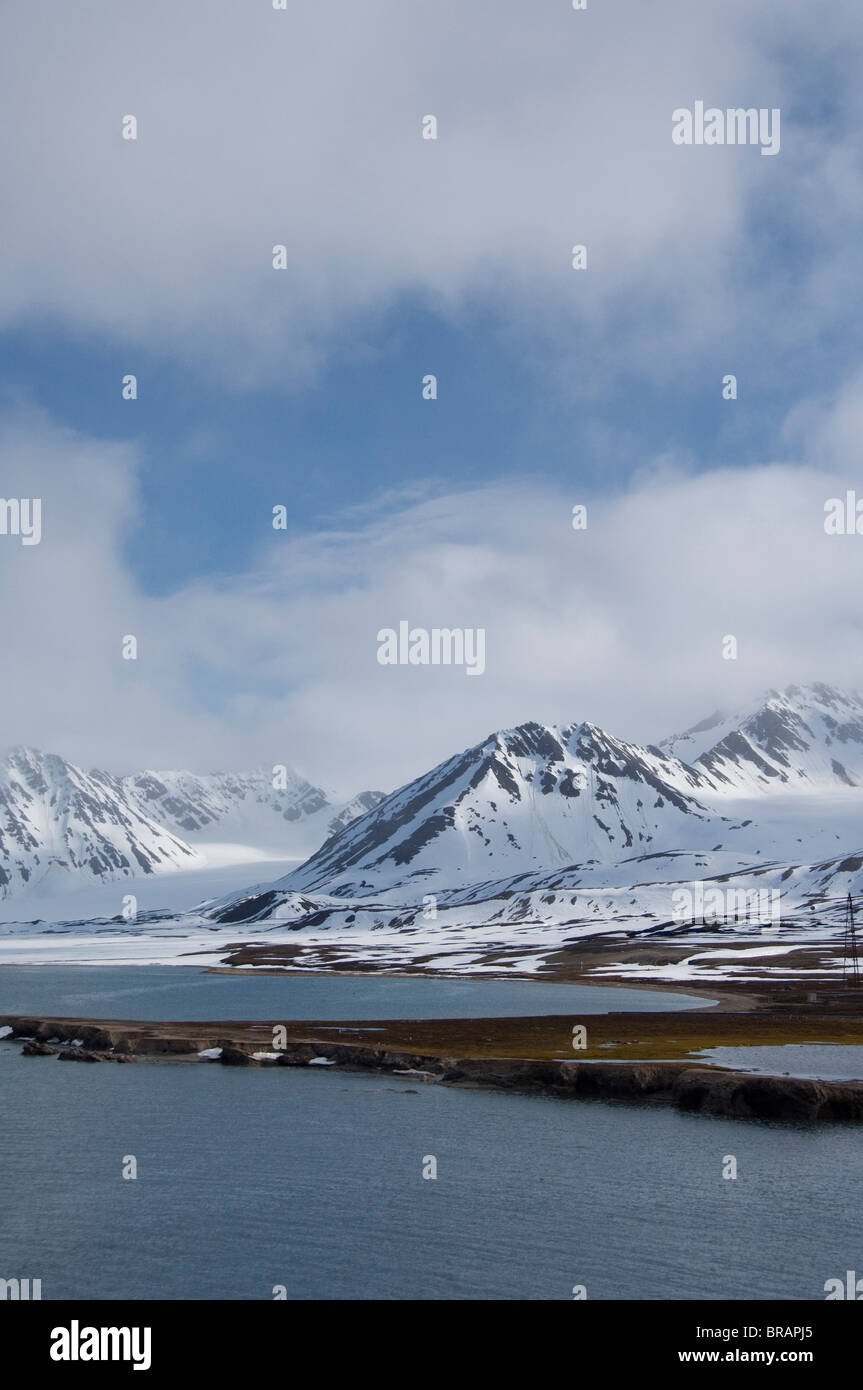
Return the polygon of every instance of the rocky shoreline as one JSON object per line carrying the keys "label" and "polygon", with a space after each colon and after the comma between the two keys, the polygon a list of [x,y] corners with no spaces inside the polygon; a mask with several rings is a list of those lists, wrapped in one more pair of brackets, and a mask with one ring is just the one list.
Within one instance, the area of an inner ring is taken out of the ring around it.
{"label": "rocky shoreline", "polygon": [[59,1060],[85,1062],[190,1061],[227,1066],[290,1067],[317,1065],[355,1071],[388,1073],[427,1083],[551,1094],[557,1097],[671,1106],[685,1112],[734,1118],[807,1122],[863,1122],[863,1083],[844,1083],[759,1075],[683,1062],[558,1060],[539,1058],[447,1055],[434,1051],[397,1049],[384,1043],[290,1037],[276,1053],[272,1049],[273,1025],[261,1023],[188,1023],[166,1024],[11,1016],[0,1019],[7,1042],[23,1043],[24,1056],[56,1056]]}

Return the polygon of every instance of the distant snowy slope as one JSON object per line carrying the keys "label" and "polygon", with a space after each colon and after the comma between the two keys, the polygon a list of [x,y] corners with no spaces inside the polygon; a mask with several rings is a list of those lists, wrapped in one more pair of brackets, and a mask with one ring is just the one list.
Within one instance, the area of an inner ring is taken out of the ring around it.
{"label": "distant snowy slope", "polygon": [[202,861],[187,843],[151,818],[127,798],[121,780],[99,771],[87,773],[57,755],[16,747],[0,766],[0,896],[5,897],[23,888],[50,879],[62,882],[72,876],[81,882],[99,882],[194,867]]}
{"label": "distant snowy slope", "polygon": [[715,715],[680,735],[667,739],[661,746],[669,754],[691,764],[710,779],[718,791],[738,796],[778,790],[808,792],[845,787],[863,787],[863,699],[818,683],[809,687],[791,686],[782,692],[771,691],[752,707],[731,716]]}
{"label": "distant snowy slope", "polygon": [[127,796],[148,814],[198,846],[217,840],[246,845],[287,858],[303,859],[332,835],[384,798],[382,792],[364,792],[347,803],[332,804],[324,791],[287,769],[284,787],[274,785],[272,771],[262,769],[247,773],[196,774],[186,771],[141,772],[122,779]]}
{"label": "distant snowy slope", "polygon": [[296,822],[327,807],[329,803],[323,791],[290,772],[286,778],[287,786],[282,790],[273,789],[271,774],[262,771],[245,774],[218,773],[201,775],[185,771],[145,772],[125,777],[122,782],[126,793],[148,809],[154,818],[182,833],[191,834],[217,825],[230,817],[237,817],[241,809],[261,808],[286,822]]}
{"label": "distant snowy slope", "polygon": [[271,772],[197,774],[179,771],[116,776],[100,770],[85,771],[60,756],[28,748],[14,748],[0,764],[0,898],[60,895],[97,884],[176,871],[222,870],[232,864],[265,858],[297,863],[382,798],[383,793],[365,792],[347,803],[333,805],[322,791],[289,771],[283,788],[274,788]]}

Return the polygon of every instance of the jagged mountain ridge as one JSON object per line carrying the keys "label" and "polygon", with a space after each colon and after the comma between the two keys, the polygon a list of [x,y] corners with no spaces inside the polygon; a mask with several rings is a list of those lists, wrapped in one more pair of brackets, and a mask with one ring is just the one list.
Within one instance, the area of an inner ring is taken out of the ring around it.
{"label": "jagged mountain ridge", "polygon": [[[7,896],[50,875],[97,882],[200,864],[198,845],[224,840],[277,848],[272,858],[309,858],[284,878],[263,887],[284,905],[292,894],[330,896],[342,901],[376,896],[411,907],[427,892],[455,893],[514,880],[520,875],[596,872],[617,883],[644,876],[638,862],[681,852],[698,856],[703,872],[761,861],[796,865],[856,851],[849,824],[863,795],[863,699],[821,685],[770,691],[763,701],[735,717],[715,716],[657,747],[629,744],[586,722],[560,727],[529,723],[498,732],[389,795],[364,793],[343,807],[332,806],[321,789],[291,773],[284,788],[274,788],[270,771],[202,775],[179,771],[137,773],[121,778],[100,772],[85,773],[62,758],[19,748],[0,767],[0,895]],[[769,819],[788,791],[794,804],[780,835]],[[805,812],[799,797],[810,794]]]}
{"label": "jagged mountain ridge", "polygon": [[689,851],[703,856],[702,873],[730,854],[737,869],[764,859],[804,862],[807,835],[812,859],[828,850],[855,849],[847,824],[809,827],[756,822],[748,807],[755,796],[769,809],[771,793],[794,789],[840,797],[863,787],[863,700],[823,686],[791,687],[781,694],[773,691],[743,716],[739,725],[718,715],[658,747],[627,744],[587,722],[560,728],[529,723],[493,735],[396,791],[321,847],[305,864],[270,886],[274,911],[280,894],[321,894],[338,899],[373,897],[409,905],[428,891],[457,892],[467,885],[513,879],[513,875],[598,865],[616,877],[626,860],[631,882],[639,877],[638,858]]}
{"label": "jagged mountain ridge", "polygon": [[228,817],[239,803],[248,801],[266,806],[286,821],[293,822],[327,807],[329,803],[323,791],[293,774],[286,778],[286,788],[277,791],[272,785],[272,778],[263,773],[200,775],[185,771],[146,771],[123,778],[123,786],[129,796],[149,808],[153,816],[179,833],[193,834],[216,825]]}
{"label": "jagged mountain ridge", "polygon": [[863,699],[859,696],[818,684],[806,687],[791,685],[782,692],[772,690],[753,707],[729,716],[718,713],[680,735],[665,740],[660,747],[669,754],[690,764],[720,791],[735,795],[757,795],[765,791],[805,791],[863,786]]}
{"label": "jagged mountain ridge", "polygon": [[349,897],[412,881],[428,886],[433,881],[452,887],[465,882],[584,861],[609,863],[683,839],[691,845],[709,847],[729,834],[733,824],[705,806],[697,794],[713,789],[709,779],[657,748],[641,748],[614,738],[592,724],[583,723],[561,728],[530,723],[497,733],[390,795],[323,847],[280,885],[299,892],[321,891]]}
{"label": "jagged mountain ridge", "polygon": [[284,835],[284,822],[293,827],[305,823],[312,841],[310,850],[383,800],[383,792],[366,791],[344,804],[333,804],[324,791],[286,768],[283,786],[274,786],[273,772],[261,769],[252,772],[199,774],[186,771],[148,771],[127,776],[122,782],[128,796],[160,822],[194,842],[202,834],[216,830],[267,836],[272,840]]}
{"label": "jagged mountain ridge", "polygon": [[122,777],[98,770],[86,771],[58,755],[21,747],[12,749],[0,766],[0,899],[34,887],[106,882],[206,866],[206,837],[273,845],[273,857],[300,859],[382,799],[382,792],[364,792],[343,806],[331,803],[323,792],[295,774],[287,771],[284,788],[274,788],[271,772],[196,774],[182,771],[137,773]]}
{"label": "jagged mountain ridge", "polygon": [[104,881],[187,867],[203,862],[189,845],[147,815],[127,797],[121,780],[99,770],[87,773],[57,755],[19,747],[13,750],[0,768],[0,896],[5,897],[48,876],[72,876],[83,881]]}

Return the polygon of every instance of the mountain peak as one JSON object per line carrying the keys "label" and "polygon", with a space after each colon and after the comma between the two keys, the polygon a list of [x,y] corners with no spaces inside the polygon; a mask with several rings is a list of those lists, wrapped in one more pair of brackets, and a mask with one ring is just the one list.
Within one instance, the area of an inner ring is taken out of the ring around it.
{"label": "mountain peak", "polygon": [[187,771],[143,772],[122,777],[94,768],[88,772],[59,755],[18,744],[0,762],[0,898],[46,882],[51,890],[63,883],[107,882],[179,869],[201,869],[209,860],[198,846],[218,840],[219,852],[248,857],[248,850],[269,852],[273,859],[301,860],[327,839],[382,800],[382,792],[365,792],[344,805],[333,805],[322,791],[289,769],[275,787],[271,769],[250,773],[195,774]]}
{"label": "mountain peak", "polygon": [[771,689],[746,709],[731,715],[716,715],[665,741],[661,746],[667,752],[707,774],[718,790],[737,795],[755,795],[770,787],[791,791],[863,785],[863,700],[855,693],[848,693],[820,682],[807,685],[790,685],[781,691]]}
{"label": "mountain peak", "polygon": [[276,886],[301,893],[322,889],[338,896],[385,890],[400,885],[455,884],[585,860],[608,862],[652,849],[657,840],[685,834],[698,843],[717,840],[716,823],[696,798],[702,782],[697,773],[662,753],[615,740],[597,725],[586,721],[562,728],[528,721],[498,732],[400,788],[328,842],[302,866]]}
{"label": "mountain peak", "polygon": [[12,748],[0,766],[0,897],[49,878],[53,882],[70,874],[80,881],[108,881],[184,867],[194,867],[203,863],[194,850],[169,830],[153,821],[140,807],[128,801],[119,779],[98,771],[88,773],[58,755],[22,746]]}

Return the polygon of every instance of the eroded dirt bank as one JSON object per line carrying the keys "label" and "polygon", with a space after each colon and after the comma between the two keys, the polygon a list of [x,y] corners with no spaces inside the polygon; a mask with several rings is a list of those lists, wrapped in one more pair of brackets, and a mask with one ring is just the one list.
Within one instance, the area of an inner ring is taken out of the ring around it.
{"label": "eroded dirt bank", "polygon": [[[0,1018],[12,1031],[6,1041],[23,1043],[28,1056],[83,1062],[150,1060],[206,1063],[200,1052],[222,1049],[214,1063],[230,1066],[319,1066],[407,1074],[417,1082],[542,1092],[564,1097],[671,1105],[684,1111],[732,1117],[805,1121],[863,1122],[863,1085],[754,1075],[697,1064],[689,1053],[721,1044],[863,1043],[863,1021],[846,1016],[796,1017],[708,1011],[672,1014],[624,1014],[584,1016],[585,1046],[573,1051],[574,1017],[317,1023],[243,1022],[150,1022],[21,1016]],[[276,1059],[258,1060],[252,1054],[275,1052]]]}

